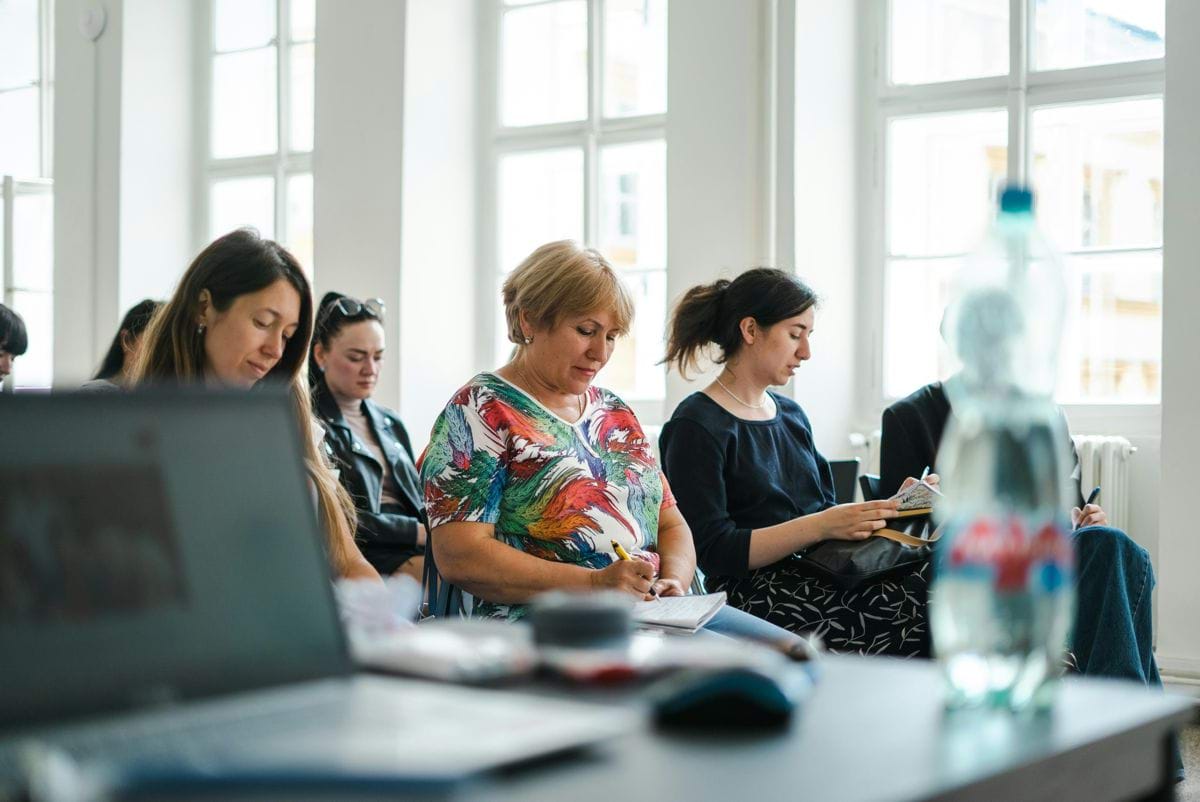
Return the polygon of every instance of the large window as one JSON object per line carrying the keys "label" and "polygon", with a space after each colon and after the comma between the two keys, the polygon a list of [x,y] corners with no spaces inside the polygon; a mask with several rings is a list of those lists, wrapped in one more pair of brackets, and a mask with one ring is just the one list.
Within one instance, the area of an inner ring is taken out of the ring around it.
{"label": "large window", "polygon": [[310,274],[313,268],[313,191],[312,172],[315,42],[315,0],[212,0],[210,51],[208,82],[209,123],[204,156],[207,198],[205,231],[210,239],[245,224],[257,228],[263,236],[279,240],[293,252]]}
{"label": "large window", "polygon": [[1059,400],[1064,403],[1157,403],[1160,397],[1162,292],[1164,0],[890,0],[878,3],[882,54],[876,92],[879,112],[876,160],[883,189],[873,230],[883,277],[880,388],[884,400],[902,396],[950,371],[950,359],[937,331],[952,275],[979,240],[995,212],[996,191],[1006,180],[1032,184],[1039,225],[1063,254],[1070,302],[1060,361]]}
{"label": "large window", "polygon": [[28,352],[16,360],[10,382],[17,388],[49,388],[53,375],[53,199],[51,181],[52,106],[52,37],[53,0],[0,0],[0,300],[22,316],[29,332]]}
{"label": "large window", "polygon": [[661,418],[665,374],[659,365],[666,308],[666,154],[664,134],[666,106],[667,0],[494,0],[498,70],[495,74],[494,134],[490,143],[492,178],[495,182],[488,213],[495,236],[489,248],[495,260],[488,274],[494,288],[494,360],[504,362],[510,350],[497,293],[504,276],[539,244],[569,237],[597,248],[618,268],[635,298],[638,310],[632,333],[622,340],[599,381],[635,405],[651,422]]}

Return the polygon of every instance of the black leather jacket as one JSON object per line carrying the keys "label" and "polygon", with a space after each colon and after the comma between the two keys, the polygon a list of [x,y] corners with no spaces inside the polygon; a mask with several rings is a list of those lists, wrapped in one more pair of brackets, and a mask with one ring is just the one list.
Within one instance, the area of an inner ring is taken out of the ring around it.
{"label": "black leather jacket", "polygon": [[382,574],[390,574],[411,557],[424,552],[424,548],[417,545],[418,526],[426,523],[420,479],[416,470],[410,441],[405,428],[396,414],[368,399],[363,401],[363,410],[383,452],[394,483],[399,505],[389,507],[389,511],[381,511],[383,474],[380,466],[349,426],[323,379],[314,394],[316,413],[326,431],[325,440],[343,485],[353,497],[358,514],[356,541],[367,560]]}

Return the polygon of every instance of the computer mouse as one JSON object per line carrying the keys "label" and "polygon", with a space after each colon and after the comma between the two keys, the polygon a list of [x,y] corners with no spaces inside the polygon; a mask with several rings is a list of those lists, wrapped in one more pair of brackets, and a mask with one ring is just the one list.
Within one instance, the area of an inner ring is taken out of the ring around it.
{"label": "computer mouse", "polygon": [[655,722],[660,728],[693,731],[743,731],[781,729],[789,723],[793,714],[813,687],[808,673],[793,667],[770,672],[757,668],[738,667],[734,668],[691,670],[682,672],[660,682],[651,692],[651,703]]}

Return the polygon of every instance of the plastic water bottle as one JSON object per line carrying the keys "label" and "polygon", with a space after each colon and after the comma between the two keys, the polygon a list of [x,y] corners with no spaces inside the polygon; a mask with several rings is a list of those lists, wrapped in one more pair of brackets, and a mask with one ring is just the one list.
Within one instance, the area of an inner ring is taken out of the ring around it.
{"label": "plastic water bottle", "polygon": [[1034,224],[1032,192],[1011,187],[1002,193],[999,213],[983,245],[963,264],[942,330],[962,367],[945,385],[953,409],[938,456],[945,497],[935,512],[944,534],[937,548],[929,611],[933,646],[948,683],[950,707],[1041,708],[1052,702],[1054,680],[1060,673],[1074,607],[1073,548],[1070,538],[1067,425],[1053,400],[1065,307],[1065,281],[1061,262]]}

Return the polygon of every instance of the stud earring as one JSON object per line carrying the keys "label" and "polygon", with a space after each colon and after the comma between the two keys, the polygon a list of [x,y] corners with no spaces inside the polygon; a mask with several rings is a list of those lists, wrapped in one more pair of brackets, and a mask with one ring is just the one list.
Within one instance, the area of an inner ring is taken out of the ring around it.
{"label": "stud earring", "polygon": [[531,336],[525,336],[524,339],[524,344],[527,345],[531,344],[533,341],[533,337]]}
{"label": "stud earring", "polygon": [[205,331],[205,325],[202,323],[198,325],[197,330],[197,334],[199,335],[203,335]]}

